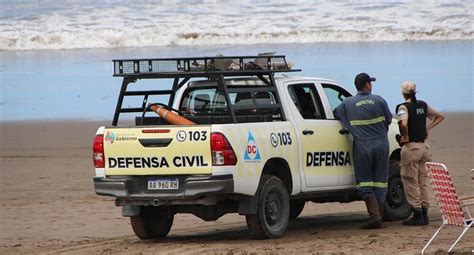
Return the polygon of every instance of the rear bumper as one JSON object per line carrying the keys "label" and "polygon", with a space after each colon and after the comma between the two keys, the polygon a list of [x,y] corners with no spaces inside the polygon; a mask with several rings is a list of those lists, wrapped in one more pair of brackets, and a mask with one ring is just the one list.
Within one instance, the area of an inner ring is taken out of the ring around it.
{"label": "rear bumper", "polygon": [[228,175],[206,176],[176,176],[179,181],[179,189],[175,190],[151,191],[147,190],[147,179],[153,176],[134,176],[119,178],[113,178],[95,177],[93,178],[96,194],[106,196],[111,196],[118,199],[133,200],[166,199],[191,199],[206,195],[215,194],[226,194],[234,192],[234,183],[232,174]]}

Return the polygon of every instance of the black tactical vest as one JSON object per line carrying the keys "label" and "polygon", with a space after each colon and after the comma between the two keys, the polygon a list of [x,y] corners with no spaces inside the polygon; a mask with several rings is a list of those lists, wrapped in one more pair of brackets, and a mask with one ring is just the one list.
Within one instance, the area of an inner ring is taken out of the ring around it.
{"label": "black tactical vest", "polygon": [[396,110],[397,114],[401,105],[405,105],[408,110],[409,117],[408,118],[408,128],[409,142],[424,142],[426,137],[426,125],[427,111],[428,105],[424,102],[417,99],[417,103],[406,102],[402,104],[397,105]]}

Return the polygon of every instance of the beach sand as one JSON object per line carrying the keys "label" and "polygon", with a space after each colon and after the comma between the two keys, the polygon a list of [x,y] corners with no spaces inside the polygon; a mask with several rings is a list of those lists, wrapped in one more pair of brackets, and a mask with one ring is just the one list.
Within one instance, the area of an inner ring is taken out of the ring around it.
{"label": "beach sand", "polygon": [[[97,196],[94,191],[92,179],[94,172],[91,155],[91,145],[97,127],[110,122],[57,121],[53,122],[1,122],[0,181],[0,254],[31,253],[66,253],[70,254],[99,253],[111,254],[122,253],[260,253],[341,253],[418,253],[442,221],[434,198],[431,193],[432,206],[430,213],[432,222],[429,226],[417,227],[402,226],[400,222],[386,222],[387,228],[372,230],[361,230],[359,225],[367,219],[364,203],[360,202],[345,204],[334,203],[320,204],[308,203],[300,217],[291,223],[284,237],[273,240],[253,240],[247,231],[245,218],[236,214],[226,215],[215,222],[205,222],[191,215],[184,214],[178,215],[168,238],[154,241],[142,241],[135,237],[127,218],[122,217],[120,207],[115,207],[113,198]],[[448,113],[445,121],[430,134],[429,142],[432,148],[433,160],[447,164],[460,196],[474,194],[474,181],[469,178],[469,170],[474,168],[474,113]],[[435,241],[431,250],[446,249],[462,228],[448,227]],[[474,249],[474,231],[470,230],[457,246],[456,251],[469,252]]]}

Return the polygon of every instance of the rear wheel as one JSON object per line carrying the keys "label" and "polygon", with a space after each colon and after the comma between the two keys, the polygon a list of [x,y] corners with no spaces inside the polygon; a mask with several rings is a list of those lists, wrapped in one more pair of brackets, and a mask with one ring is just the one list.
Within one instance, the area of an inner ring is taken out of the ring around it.
{"label": "rear wheel", "polygon": [[303,210],[305,205],[305,201],[303,200],[291,200],[290,203],[290,214],[289,219],[292,220],[296,219],[301,213]]}
{"label": "rear wheel", "polygon": [[388,220],[390,221],[397,220],[401,220],[405,219],[409,217],[412,211],[411,207],[408,203],[405,197],[402,180],[401,179],[400,172],[399,161],[395,160],[391,160],[390,163],[388,186],[385,205],[384,210],[384,220]]}
{"label": "rear wheel", "polygon": [[161,238],[166,236],[169,232],[173,223],[174,218],[174,214],[170,211],[168,207],[158,206],[160,207],[155,207],[143,206],[139,215],[130,217],[132,227],[136,235],[141,239],[146,239]]}
{"label": "rear wheel", "polygon": [[286,230],[288,225],[290,210],[289,195],[285,186],[281,180],[275,176],[263,175],[261,178],[256,194],[258,201],[257,213],[252,215],[246,215],[247,226],[256,239],[276,238],[282,236]]}

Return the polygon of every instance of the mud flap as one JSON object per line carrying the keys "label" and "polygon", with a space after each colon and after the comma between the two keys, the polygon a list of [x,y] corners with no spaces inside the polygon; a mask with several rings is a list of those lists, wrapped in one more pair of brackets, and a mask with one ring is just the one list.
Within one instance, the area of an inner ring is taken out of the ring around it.
{"label": "mud flap", "polygon": [[257,213],[258,201],[256,196],[242,196],[241,198],[240,196],[239,202],[238,213],[241,215],[248,215],[255,214]]}
{"label": "mud flap", "polygon": [[125,217],[138,216],[140,214],[140,210],[141,206],[135,205],[125,205],[123,206],[122,207],[122,216]]}

